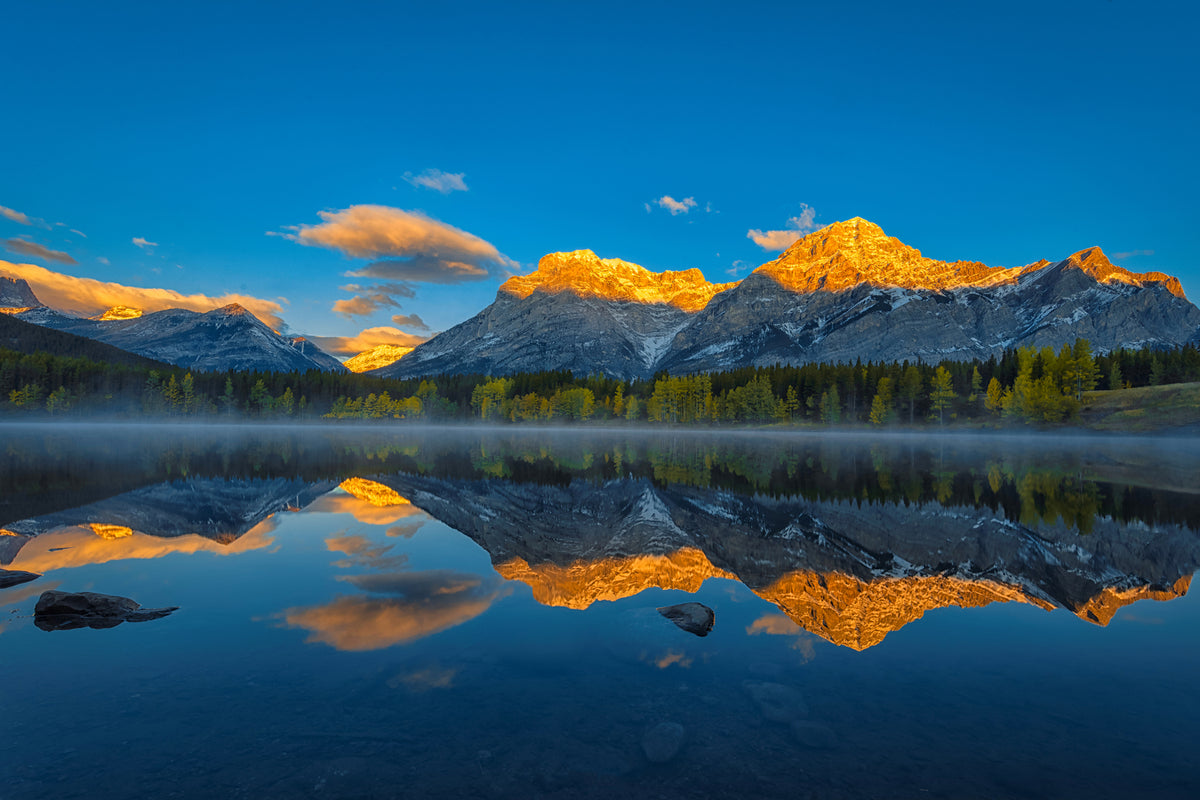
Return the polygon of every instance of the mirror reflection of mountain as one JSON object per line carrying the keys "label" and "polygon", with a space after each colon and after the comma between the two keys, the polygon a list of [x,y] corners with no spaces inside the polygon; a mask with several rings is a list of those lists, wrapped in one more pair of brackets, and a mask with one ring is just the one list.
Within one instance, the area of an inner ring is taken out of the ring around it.
{"label": "mirror reflection of mountain", "polygon": [[814,501],[739,495],[680,486],[663,489],[644,479],[594,483],[580,480],[557,486],[490,480],[460,481],[396,475],[376,478],[437,518],[484,546],[501,576],[529,584],[539,603],[576,608],[629,596],[651,587],[696,591],[707,577],[734,578],[778,607],[800,626],[835,643],[863,650],[933,608],[1018,601],[1048,609],[1063,607],[1091,622],[1106,625],[1118,608],[1141,598],[1168,599],[1185,594],[1200,556],[1200,538],[1180,527],[1123,526],[1110,519],[1096,519],[1088,536],[1061,522],[1034,527],[996,517],[989,509],[950,509],[934,504],[863,504],[853,501]]}
{"label": "mirror reflection of mountain", "polygon": [[[527,583],[541,603],[577,608],[630,596],[650,587],[696,591],[709,576],[739,580],[807,630],[849,647],[866,648],[933,608],[1015,601],[1065,609],[1104,625],[1120,607],[1141,598],[1168,599],[1185,593],[1200,551],[1200,473],[1189,449],[1163,441],[1149,447],[1065,440],[1037,444],[1002,439],[743,435],[649,435],[633,439],[625,432],[574,434],[319,429],[240,433],[234,437],[172,431],[161,443],[142,433],[87,449],[60,433],[7,441],[11,458],[0,463],[0,485],[22,490],[5,496],[4,519],[32,506],[45,509],[0,527],[0,564],[35,572],[123,558],[148,558],[176,552],[238,552],[267,546],[277,512],[296,509],[349,514],[359,523],[388,527],[388,537],[409,537],[430,514],[486,548],[499,575]],[[401,618],[422,604],[407,577],[394,592],[358,586],[371,597],[327,615],[295,608],[291,622],[332,644],[329,623],[350,616],[379,621],[377,632],[358,643],[408,641]],[[67,489],[77,474],[91,481],[77,497]],[[485,608],[492,598],[490,585],[477,599],[463,608]],[[125,479],[142,485],[118,493]]]}

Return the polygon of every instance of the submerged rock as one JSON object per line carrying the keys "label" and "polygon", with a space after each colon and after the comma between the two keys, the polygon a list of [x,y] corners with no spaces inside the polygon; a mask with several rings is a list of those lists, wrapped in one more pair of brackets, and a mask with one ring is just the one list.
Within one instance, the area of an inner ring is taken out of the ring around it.
{"label": "submerged rock", "polygon": [[793,723],[808,716],[808,708],[800,692],[795,689],[777,683],[753,681],[746,681],[743,685],[760,711],[763,717],[770,721],[784,723]]}
{"label": "submerged rock", "polygon": [[791,723],[792,733],[801,744],[812,749],[834,749],[837,745],[837,738],[832,729],[823,724],[805,720],[796,720]]}
{"label": "submerged rock", "polygon": [[680,724],[673,722],[661,722],[646,732],[642,741],[642,748],[648,760],[654,763],[666,763],[675,757],[682,747],[685,737],[685,730]]}
{"label": "submerged rock", "polygon": [[690,602],[676,605],[657,608],[658,612],[682,629],[699,637],[705,637],[712,629],[715,622],[715,614],[712,609],[700,603]]}
{"label": "submerged rock", "polygon": [[88,627],[96,629],[111,628],[125,622],[142,622],[167,616],[179,607],[149,609],[129,598],[87,592],[73,593],[58,591],[47,591],[40,596],[35,607],[35,623],[40,629],[48,631]]}
{"label": "submerged rock", "polygon": [[29,582],[41,577],[40,574],[23,571],[9,570],[0,570],[0,589],[3,589]]}

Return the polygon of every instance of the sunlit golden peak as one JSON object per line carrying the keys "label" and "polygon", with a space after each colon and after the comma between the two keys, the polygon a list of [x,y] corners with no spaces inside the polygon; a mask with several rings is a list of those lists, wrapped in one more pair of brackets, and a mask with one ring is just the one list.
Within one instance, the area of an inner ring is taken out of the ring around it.
{"label": "sunlit golden peak", "polygon": [[1180,577],[1171,587],[1157,588],[1150,586],[1143,586],[1124,589],[1106,588],[1074,611],[1079,617],[1102,626],[1107,626],[1119,609],[1141,600],[1169,601],[1186,595],[1189,588],[1192,576]]}
{"label": "sunlit golden peak", "polygon": [[353,372],[358,373],[387,366],[395,362],[413,350],[412,346],[389,344],[381,344],[358,354],[344,362],[344,366]]}
{"label": "sunlit golden peak", "polygon": [[526,276],[515,276],[501,285],[501,291],[520,298],[528,297],[535,291],[554,293],[569,291],[581,296],[649,304],[671,305],[689,312],[700,310],[718,293],[736,284],[710,284],[698,269],[654,273],[636,264],[618,259],[602,259],[589,249],[548,254],[540,260],[536,271]]}
{"label": "sunlit golden peak", "polygon": [[1139,287],[1154,283],[1162,283],[1169,292],[1181,298],[1185,297],[1182,287],[1178,279],[1160,272],[1135,273],[1111,263],[1100,247],[1091,247],[1073,254],[1068,259],[1069,265],[1081,270],[1096,280],[1103,283],[1122,283]]}
{"label": "sunlit golden peak", "polygon": [[140,317],[144,314],[141,309],[121,305],[117,305],[109,309],[102,314],[94,318],[100,321],[114,321],[132,319]]}
{"label": "sunlit golden peak", "polygon": [[107,540],[113,540],[132,536],[133,532],[131,528],[123,526],[99,523],[92,523],[86,526],[98,536]]}
{"label": "sunlit golden peak", "polygon": [[377,507],[388,507],[404,505],[411,505],[410,501],[401,496],[391,488],[367,479],[354,477],[345,480],[338,486],[342,490],[356,498]]}

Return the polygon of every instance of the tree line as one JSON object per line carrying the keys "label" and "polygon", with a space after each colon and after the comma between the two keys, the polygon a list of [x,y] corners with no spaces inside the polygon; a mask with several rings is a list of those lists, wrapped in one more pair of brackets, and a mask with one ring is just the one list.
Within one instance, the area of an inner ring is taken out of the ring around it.
{"label": "tree line", "polygon": [[1079,413],[1085,391],[1200,381],[1200,347],[1190,345],[1169,350],[1120,350],[1096,356],[1085,339],[1059,348],[1017,348],[985,360],[959,361],[777,365],[680,376],[663,373],[646,380],[625,381],[601,375],[576,376],[565,370],[498,376],[476,374],[439,376],[435,379],[391,380],[365,375],[314,370],[302,373],[198,372],[147,362],[114,363],[93,358],[0,350],[0,414],[214,417],[453,421],[477,420],[498,423],[619,421],[674,425],[706,425],[791,423],[871,426],[938,424],[967,420],[1051,423],[1067,421]]}

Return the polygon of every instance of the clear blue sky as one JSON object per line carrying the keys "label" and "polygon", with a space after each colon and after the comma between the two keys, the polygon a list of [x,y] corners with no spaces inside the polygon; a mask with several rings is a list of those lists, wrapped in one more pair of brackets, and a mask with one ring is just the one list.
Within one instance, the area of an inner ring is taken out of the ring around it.
{"label": "clear blue sky", "polygon": [[[1133,271],[1160,270],[1179,276],[1190,298],[1200,298],[1197,141],[1200,118],[1200,15],[1195,4],[1086,0],[1060,3],[606,3],[480,4],[7,3],[4,12],[5,96],[0,138],[0,206],[47,223],[27,226],[0,215],[0,239],[20,238],[73,257],[75,265],[0,252],[2,260],[39,263],[69,275],[195,293],[287,297],[282,314],[293,331],[342,337],[414,312],[437,331],[463,320],[491,301],[506,269],[526,271],[547,251],[587,248],[657,270],[699,267],[712,280],[729,280],[774,257],[747,238],[747,231],[784,229],[809,206],[816,225],[861,215],[932,257],[1015,266],[1097,245]],[[294,226],[319,225],[318,213],[370,204],[417,212],[489,242],[503,258],[484,263],[485,280],[430,284],[401,269],[408,292],[364,316],[335,315],[332,303],[381,278],[345,278],[375,258],[302,243]],[[431,170],[457,176],[466,189],[444,193],[409,182]],[[664,196],[696,202],[675,215],[655,202]]]}

